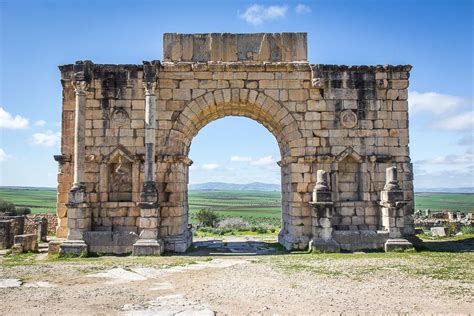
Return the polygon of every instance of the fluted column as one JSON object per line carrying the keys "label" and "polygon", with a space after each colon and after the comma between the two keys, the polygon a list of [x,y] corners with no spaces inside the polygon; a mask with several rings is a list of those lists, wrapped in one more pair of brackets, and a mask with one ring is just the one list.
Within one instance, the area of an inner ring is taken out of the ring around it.
{"label": "fluted column", "polygon": [[144,178],[144,186],[155,185],[155,175],[156,171],[155,158],[155,151],[156,129],[156,120],[155,116],[156,110],[156,98],[155,94],[156,82],[147,82],[144,84],[145,92],[145,155]]}
{"label": "fluted column", "polygon": [[73,84],[75,91],[76,96],[75,115],[74,138],[74,162],[73,189],[81,188],[84,187],[84,170],[85,148],[85,117],[86,99],[86,95],[87,83],[84,81],[77,81]]}

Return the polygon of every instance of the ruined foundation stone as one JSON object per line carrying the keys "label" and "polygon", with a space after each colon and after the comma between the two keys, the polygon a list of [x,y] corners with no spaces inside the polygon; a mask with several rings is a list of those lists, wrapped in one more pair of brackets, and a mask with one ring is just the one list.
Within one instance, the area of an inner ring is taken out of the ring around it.
{"label": "ruined foundation stone", "polygon": [[12,248],[13,253],[19,253],[31,251],[34,252],[38,252],[38,236],[35,234],[25,234],[21,235],[16,235],[14,238],[14,244]]}
{"label": "ruined foundation stone", "polygon": [[208,123],[226,116],[245,116],[262,124],[277,140],[281,153],[282,226],[278,241],[287,249],[306,249],[311,244],[313,248],[337,249],[381,248],[386,240],[413,235],[413,173],[409,155],[408,104],[409,65],[359,66],[308,64],[306,33],[213,34],[164,34],[163,61],[152,61],[134,65],[95,64],[90,61],[81,61],[60,67],[63,90],[61,154],[54,157],[59,162],[57,211],[58,219],[57,235],[67,239],[60,252],[79,254],[95,249],[94,239],[85,238],[89,232],[106,232],[113,242],[115,234],[135,234],[140,238],[128,240],[128,244],[110,248],[112,252],[121,253],[124,247],[136,254],[160,254],[163,250],[183,252],[192,244],[192,235],[188,227],[188,174],[192,160],[188,156],[193,137]]}

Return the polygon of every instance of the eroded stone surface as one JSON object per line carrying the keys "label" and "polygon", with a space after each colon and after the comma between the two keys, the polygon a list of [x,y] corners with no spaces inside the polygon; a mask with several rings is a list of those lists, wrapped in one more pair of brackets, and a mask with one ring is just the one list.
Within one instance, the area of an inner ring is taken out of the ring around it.
{"label": "eroded stone surface", "polygon": [[159,269],[147,267],[137,267],[126,270],[122,268],[115,268],[102,272],[89,275],[87,276],[110,279],[106,283],[110,284],[123,283],[135,281],[141,281],[152,278],[155,278],[167,275],[171,273],[177,273],[198,270],[208,269],[225,268],[241,264],[245,264],[249,262],[248,260],[236,259],[214,259],[210,261],[199,261],[194,264],[181,266],[174,266],[172,267]]}
{"label": "eroded stone surface", "polygon": [[[214,34],[165,34],[164,62],[154,61],[136,65],[101,65],[86,61],[60,66],[63,91],[61,155],[55,156],[59,163],[57,214],[59,218],[57,235],[72,240],[83,240],[84,231],[135,232],[144,240],[153,239],[167,251],[184,253],[192,243],[192,235],[188,226],[187,182],[192,161],[188,155],[193,138],[209,122],[231,115],[245,116],[262,124],[274,135],[279,146],[282,190],[282,227],[278,241],[287,249],[306,249],[311,240],[330,238],[333,231],[369,231],[388,230],[391,238],[413,235],[413,172],[409,155],[408,88],[411,65],[354,66],[310,64],[306,61],[306,35],[300,33],[264,34]],[[311,205],[317,170],[328,173],[328,191],[315,193],[326,206]],[[386,169],[392,167],[388,181],[397,180],[397,191],[386,185]],[[140,253],[159,255],[162,249],[158,251],[145,251]],[[70,249],[70,253],[82,253],[82,249]]]}
{"label": "eroded stone surface", "polygon": [[146,302],[143,304],[127,304],[122,309],[125,315],[180,315],[211,316],[215,315],[214,311],[206,304],[201,304],[191,301],[181,294],[175,294],[171,295],[161,296],[153,300]]}

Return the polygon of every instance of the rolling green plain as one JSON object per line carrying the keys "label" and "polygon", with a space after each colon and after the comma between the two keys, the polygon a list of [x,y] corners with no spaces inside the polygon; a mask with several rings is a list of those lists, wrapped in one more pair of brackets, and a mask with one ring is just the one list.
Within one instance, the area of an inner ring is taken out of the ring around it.
{"label": "rolling green plain", "polygon": [[[265,219],[279,222],[280,216],[281,197],[280,192],[272,191],[189,191],[189,205],[191,217],[200,209],[208,207],[218,212],[221,216],[228,217],[245,217],[249,219]],[[55,189],[44,188],[0,187],[0,199],[6,200],[13,203],[17,206],[31,207],[33,213],[55,213],[56,193]],[[415,193],[415,209],[430,209],[433,211],[441,211],[447,209],[451,210],[474,211],[474,194],[442,193]]]}

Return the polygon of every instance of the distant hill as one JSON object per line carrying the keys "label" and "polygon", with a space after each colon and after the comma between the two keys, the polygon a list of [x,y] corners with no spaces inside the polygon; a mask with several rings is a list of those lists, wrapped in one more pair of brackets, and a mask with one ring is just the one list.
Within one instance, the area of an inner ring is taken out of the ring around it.
{"label": "distant hill", "polygon": [[230,190],[237,191],[280,191],[281,189],[280,185],[276,184],[272,184],[256,182],[253,183],[243,184],[225,183],[217,182],[207,182],[209,183],[194,184],[190,184],[188,187],[190,191],[202,191],[200,190],[219,191]]}
{"label": "distant hill", "polygon": [[474,193],[474,187],[462,187],[460,188],[416,188],[415,191],[417,193],[465,193]]}

